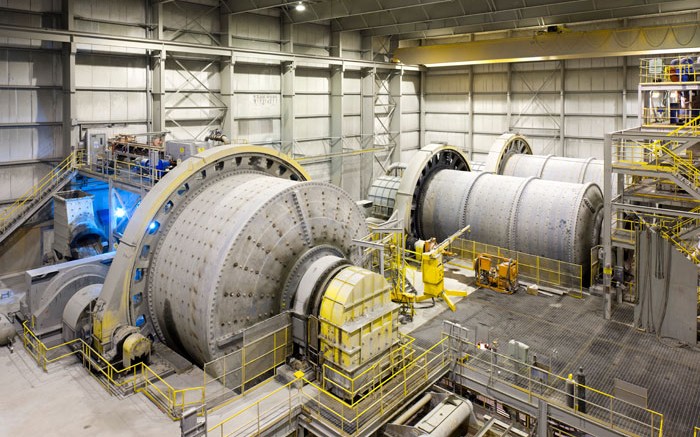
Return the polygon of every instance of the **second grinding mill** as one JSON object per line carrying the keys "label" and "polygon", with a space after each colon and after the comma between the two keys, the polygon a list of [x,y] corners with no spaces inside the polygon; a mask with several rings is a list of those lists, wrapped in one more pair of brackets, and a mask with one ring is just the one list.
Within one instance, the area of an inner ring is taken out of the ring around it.
{"label": "second grinding mill", "polygon": [[434,237],[441,240],[467,225],[471,225],[470,239],[504,248],[585,266],[589,264],[591,248],[598,244],[603,216],[603,202],[601,190],[594,184],[581,184],[550,181],[533,178],[518,178],[482,172],[470,172],[465,156],[452,146],[433,144],[419,151],[405,170],[395,193],[395,209],[407,232],[415,238],[426,239]]}
{"label": "second grinding mill", "polygon": [[495,140],[490,150],[482,171],[496,173],[501,175],[521,177],[535,177],[546,180],[574,183],[596,183],[602,190],[604,178],[604,165],[603,160],[592,158],[574,158],[549,155],[534,155],[527,139],[521,135],[512,133],[504,133]]}

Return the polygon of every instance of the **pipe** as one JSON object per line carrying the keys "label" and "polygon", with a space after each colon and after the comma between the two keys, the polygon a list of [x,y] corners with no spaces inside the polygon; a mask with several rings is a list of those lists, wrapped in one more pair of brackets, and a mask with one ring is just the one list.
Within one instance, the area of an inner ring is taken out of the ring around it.
{"label": "pipe", "polygon": [[385,173],[389,177],[393,171],[396,170],[404,170],[407,168],[407,164],[402,162],[396,162],[392,163],[386,168]]}
{"label": "pipe", "polygon": [[425,405],[429,403],[433,396],[429,393],[426,393],[419,401],[407,410],[396,419],[392,424],[398,425],[402,425],[422,409]]}

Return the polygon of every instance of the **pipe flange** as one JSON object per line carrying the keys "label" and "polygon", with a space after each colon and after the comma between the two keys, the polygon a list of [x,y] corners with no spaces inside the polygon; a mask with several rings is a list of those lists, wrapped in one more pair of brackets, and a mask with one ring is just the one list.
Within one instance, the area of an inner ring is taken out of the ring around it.
{"label": "pipe flange", "polygon": [[492,145],[487,157],[486,162],[482,171],[502,174],[509,157],[515,154],[525,154],[532,155],[533,153],[528,141],[525,137],[517,133],[504,133],[497,138]]}
{"label": "pipe flange", "polygon": [[166,174],[144,197],[135,213],[131,218],[119,245],[99,299],[97,318],[102,321],[102,335],[99,340],[108,348],[116,346],[110,339],[115,328],[120,325],[137,325],[143,335],[152,337],[159,334],[156,327],[150,322],[150,317],[140,317],[147,312],[146,292],[147,276],[154,250],[162,234],[161,230],[168,228],[170,218],[178,216],[174,213],[187,203],[187,199],[205,186],[237,173],[252,172],[295,181],[305,181],[310,179],[308,173],[293,159],[272,149],[256,146],[222,146],[207,150],[191,157]]}
{"label": "pipe flange", "polygon": [[398,218],[403,220],[404,228],[407,233],[412,236],[423,238],[422,231],[419,218],[422,198],[425,188],[430,180],[438,171],[445,170],[470,171],[469,163],[465,154],[456,147],[442,144],[431,144],[418,151],[405,170],[396,196],[395,209],[398,213]]}

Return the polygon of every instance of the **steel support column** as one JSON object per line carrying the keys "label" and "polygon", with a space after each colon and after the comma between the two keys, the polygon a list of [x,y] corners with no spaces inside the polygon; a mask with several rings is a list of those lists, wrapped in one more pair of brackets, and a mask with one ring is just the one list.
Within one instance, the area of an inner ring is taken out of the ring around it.
{"label": "steel support column", "polygon": [[330,73],[330,84],[331,88],[330,107],[330,128],[331,164],[330,173],[331,183],[342,187],[343,159],[342,155],[344,143],[343,124],[344,119],[343,108],[343,104],[344,92],[343,88],[344,76],[344,68],[341,66],[332,66]]}
{"label": "steel support column", "polygon": [[389,81],[389,90],[390,94],[389,98],[393,105],[393,112],[389,122],[390,135],[392,146],[389,162],[401,162],[401,120],[402,108],[401,104],[402,96],[402,90],[403,70],[400,70],[399,72],[390,76]]}
{"label": "steel support column", "polygon": [[63,80],[62,120],[62,126],[63,144],[60,151],[62,156],[68,156],[72,147],[77,146],[78,138],[78,134],[75,126],[76,122],[75,110],[76,106],[76,79],[75,75],[76,61],[76,44],[71,42],[63,44],[62,52]]}
{"label": "steel support column", "polygon": [[509,132],[510,131],[512,120],[512,63],[508,63],[507,66],[506,101],[506,126]]}
{"label": "steel support column", "polygon": [[295,118],[294,109],[294,103],[295,89],[294,85],[295,75],[295,70],[296,66],[294,62],[281,62],[281,92],[282,96],[281,103],[281,141],[280,150],[289,156],[293,156],[295,136],[294,127]]}
{"label": "steel support column", "polygon": [[362,36],[361,43],[362,59],[366,61],[373,61],[374,59],[373,47],[372,43],[373,39],[371,36]]}
{"label": "steel support column", "polygon": [[294,25],[286,20],[285,16],[282,14],[280,26],[281,30],[281,43],[280,48],[283,53],[294,53]]}
{"label": "steel support column", "polygon": [[603,278],[604,286],[604,319],[611,319],[611,290],[612,268],[612,242],[611,238],[612,214],[612,179],[613,175],[612,170],[612,136],[609,132],[604,135],[604,182],[603,187],[604,209],[602,236],[604,252],[604,274]]}
{"label": "steel support column", "polygon": [[[376,69],[372,68],[368,68],[361,71],[361,149],[369,149],[375,146],[375,107],[374,90]],[[360,160],[361,162],[360,169],[360,197],[364,198],[373,179],[374,154],[361,154]]]}
{"label": "steel support column", "polygon": [[165,93],[165,63],[167,54],[165,50],[161,50],[157,52],[154,52],[152,60],[152,87],[151,94],[153,102],[152,109],[152,125],[154,131],[162,131],[166,130],[165,121],[166,114]]}
{"label": "steel support column", "polygon": [[164,40],[163,12],[164,2],[160,1],[155,1],[151,3],[151,8],[154,27],[153,28],[153,39],[160,40]]}
{"label": "steel support column", "polygon": [[565,125],[566,121],[565,114],[565,62],[563,59],[560,63],[560,110],[559,127],[560,131],[559,136],[559,149],[557,152],[557,156],[566,156],[565,151]]}
{"label": "steel support column", "polygon": [[233,131],[235,124],[234,107],[235,94],[234,89],[234,78],[235,58],[232,56],[228,58],[222,58],[220,64],[221,86],[221,98],[222,102],[227,108],[223,113],[221,123],[222,131],[232,142],[237,133]]}
{"label": "steel support column", "polygon": [[74,0],[63,0],[62,2],[63,22],[63,26],[65,30],[71,31],[75,30],[75,21]]}
{"label": "steel support column", "polygon": [[232,43],[233,30],[233,23],[232,23],[234,16],[228,13],[227,14],[227,9],[223,3],[220,9],[221,13],[220,18],[220,35],[219,42],[221,46],[226,47],[231,47]]}
{"label": "steel support column", "polygon": [[342,39],[342,33],[339,31],[331,31],[331,42],[330,46],[329,55],[332,57],[342,58],[343,54]]}
{"label": "steel support column", "polygon": [[628,61],[627,57],[622,57],[622,85],[623,83],[621,99],[622,98],[621,110],[622,116],[622,122],[620,127],[619,125],[619,130],[625,129],[627,124],[627,109],[626,105],[627,93],[627,81],[628,65]]}
{"label": "steel support column", "polygon": [[469,66],[468,75],[469,76],[468,83],[468,144],[464,146],[467,151],[469,160],[473,160],[474,148],[474,94],[473,90],[474,84],[474,70],[473,66]]}
{"label": "steel support column", "polygon": [[422,150],[426,145],[426,97],[425,88],[427,75],[425,71],[420,71],[420,81],[419,112],[419,146]]}
{"label": "steel support column", "polygon": [[112,178],[108,178],[108,215],[109,219],[108,234],[108,247],[110,251],[114,248],[115,240],[114,236],[114,232],[116,228],[116,218],[115,213],[116,205],[114,201],[115,189]]}
{"label": "steel support column", "polygon": [[548,406],[547,402],[540,398],[538,403],[537,420],[537,437],[548,437]]}

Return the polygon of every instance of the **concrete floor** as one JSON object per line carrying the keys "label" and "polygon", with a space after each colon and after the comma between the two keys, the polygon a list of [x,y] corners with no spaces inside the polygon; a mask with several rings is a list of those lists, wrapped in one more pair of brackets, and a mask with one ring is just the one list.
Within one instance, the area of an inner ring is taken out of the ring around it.
{"label": "concrete floor", "polygon": [[173,422],[143,395],[135,394],[124,400],[109,394],[95,379],[90,377],[80,363],[69,358],[52,365],[49,373],[44,373],[20,343],[16,340],[13,354],[6,347],[0,348],[0,436],[150,436],[180,435],[179,422]]}
{"label": "concrete floor", "polygon": [[[179,422],[173,422],[143,395],[135,394],[123,399],[110,395],[78,362],[68,358],[51,365],[48,373],[42,371],[16,338],[13,354],[6,348],[0,348],[0,394],[0,437],[22,435],[120,436],[127,435],[133,436],[180,435]],[[446,309],[446,304],[437,300],[435,306],[418,310],[413,322],[401,327],[402,332],[413,331]],[[240,407],[241,401],[217,409],[208,416],[209,427],[230,416]],[[447,288],[472,292],[474,288],[466,286],[465,281],[449,273],[454,269],[448,266]],[[262,389],[254,391],[245,398],[263,396],[278,387],[279,383],[272,381]],[[420,275],[418,272],[412,280],[421,294]],[[16,289],[20,282],[10,279],[5,285]],[[169,382],[177,386],[176,382],[184,376],[172,375]],[[428,300],[416,306],[423,307],[431,305]],[[459,302],[462,298],[454,297],[453,302]]]}
{"label": "concrete floor", "polygon": [[[442,320],[448,319],[472,325],[487,325],[498,338],[518,337],[543,352],[557,348],[556,371],[570,370],[580,364],[585,364],[597,386],[609,390],[615,364],[649,362],[648,358],[629,356],[632,351],[644,350],[661,365],[652,374],[664,376],[663,380],[642,378],[646,371],[637,372],[639,379],[628,374],[626,380],[650,387],[650,406],[667,414],[669,421],[665,435],[681,435],[693,421],[694,414],[700,421],[698,352],[665,347],[657,343],[653,337],[611,321],[605,322],[599,313],[602,306],[597,298],[590,296],[583,300],[561,297],[528,296],[522,292],[510,297],[483,290],[475,293],[471,285],[471,272],[447,265],[445,286],[449,289],[465,290],[471,295],[467,298],[453,297],[459,308],[454,314],[438,299],[434,306],[428,308],[430,301],[419,303],[417,313],[412,322],[401,326],[401,331],[415,336],[419,345],[428,346],[438,339]],[[0,437],[21,435],[122,436],[180,435],[179,423],[172,421],[144,396],[137,394],[121,399],[111,395],[77,362],[69,358],[52,365],[48,373],[42,371],[17,340],[13,354],[6,348],[0,348]],[[208,415],[208,428],[239,410],[242,403],[269,393],[281,384],[274,381],[238,400]],[[597,350],[590,350],[590,340],[597,338],[601,341],[614,343],[613,352],[607,352],[599,359],[595,359]],[[624,359],[615,359],[610,367],[600,364],[623,350]],[[420,295],[421,291],[420,275],[416,274],[411,280]],[[184,375],[172,375],[170,383],[183,379]],[[675,387],[676,392],[669,396],[669,386]],[[683,383],[673,383],[680,375]]]}

